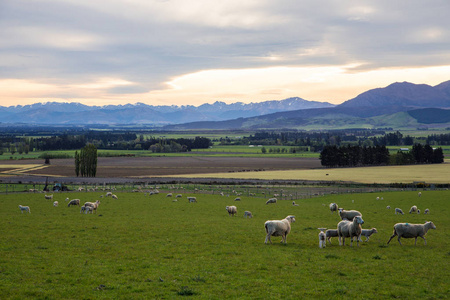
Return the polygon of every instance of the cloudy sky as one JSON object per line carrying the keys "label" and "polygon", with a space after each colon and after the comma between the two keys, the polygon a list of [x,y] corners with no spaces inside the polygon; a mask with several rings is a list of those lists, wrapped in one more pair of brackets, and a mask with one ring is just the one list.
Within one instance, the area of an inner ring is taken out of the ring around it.
{"label": "cloudy sky", "polygon": [[0,0],[0,106],[23,105],[46,101],[78,102],[90,105],[121,104],[141,102],[154,105],[197,105],[219,101],[230,103],[240,101],[245,103],[299,97],[309,100],[339,103],[352,98],[369,89],[386,86],[391,83],[405,81],[435,85],[450,79],[450,0],[351,1],[325,0],[269,0],[56,0]]}

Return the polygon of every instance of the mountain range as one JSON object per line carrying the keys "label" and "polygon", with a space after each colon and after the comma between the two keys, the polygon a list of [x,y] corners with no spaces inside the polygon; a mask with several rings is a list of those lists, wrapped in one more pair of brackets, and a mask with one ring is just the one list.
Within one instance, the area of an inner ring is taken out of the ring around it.
{"label": "mountain range", "polygon": [[285,99],[246,104],[241,102],[229,104],[218,102],[197,106],[154,106],[141,103],[121,105],[91,106],[75,103],[63,103],[51,102],[20,106],[0,107],[0,124],[67,125],[87,125],[104,124],[108,125],[145,124],[169,130],[213,129],[291,129],[370,128],[388,127],[399,128],[450,128],[450,80],[435,86],[405,82],[392,84],[386,87],[369,90],[339,105],[334,105],[327,102],[308,101],[297,97]]}

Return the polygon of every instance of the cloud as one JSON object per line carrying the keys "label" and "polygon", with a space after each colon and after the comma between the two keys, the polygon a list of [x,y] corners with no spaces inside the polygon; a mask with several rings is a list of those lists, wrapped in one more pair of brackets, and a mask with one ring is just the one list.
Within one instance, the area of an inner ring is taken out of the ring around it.
{"label": "cloud", "polygon": [[[445,0],[435,0],[432,5],[421,0],[403,1],[306,1],[232,0],[226,1],[204,0],[193,1],[175,0],[115,0],[105,1],[71,0],[26,2],[6,0],[0,2],[0,80],[16,80],[31,88],[30,82],[53,86],[58,99],[95,99],[98,94],[98,101],[131,102],[135,99],[175,104],[226,97],[238,101],[243,100],[262,101],[264,97],[298,96],[307,99],[346,100],[340,90],[353,90],[352,95],[368,87],[377,87],[385,82],[371,81],[361,74],[381,71],[403,77],[385,76],[395,81],[403,81],[413,77],[393,70],[428,69],[450,65],[450,40],[448,14],[450,3]],[[307,81],[310,85],[328,84],[335,86],[329,78],[353,73],[352,82],[341,81],[342,88],[327,89],[322,86],[313,91],[302,84]],[[81,88],[77,90],[69,87],[103,82],[106,78],[113,78],[126,83],[99,89]],[[26,92],[21,100],[19,86],[13,103],[2,97],[2,105],[31,100]],[[441,73],[428,73],[423,83],[435,83],[443,78]],[[174,94],[173,85],[181,86],[185,94]],[[194,80],[209,83],[208,89]],[[326,76],[322,74],[325,70],[336,73]],[[224,76],[233,80],[220,80]]]}

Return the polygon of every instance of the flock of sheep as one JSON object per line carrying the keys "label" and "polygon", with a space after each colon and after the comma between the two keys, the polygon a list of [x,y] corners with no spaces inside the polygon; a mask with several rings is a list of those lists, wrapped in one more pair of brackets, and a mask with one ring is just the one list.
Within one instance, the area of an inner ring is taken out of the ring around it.
{"label": "flock of sheep", "polygon": [[[350,244],[352,247],[354,238],[358,246],[362,236],[366,237],[365,242],[369,241],[371,235],[378,232],[376,228],[368,229],[361,229],[364,222],[361,212],[354,210],[345,210],[341,208],[335,203],[330,203],[329,206],[331,213],[337,212],[341,220],[337,225],[337,229],[317,228],[320,230],[319,237],[319,247],[322,248],[326,247],[327,242],[331,244],[331,237],[338,237],[340,246],[345,245],[345,238],[350,238]],[[401,246],[400,238],[415,238],[415,246],[419,237],[421,237],[426,245],[425,235],[429,229],[437,229],[431,220],[422,224],[398,223],[394,225],[393,233],[387,243],[388,244],[396,235]],[[281,220],[269,220],[264,223],[265,232],[266,232],[265,244],[272,243],[271,236],[282,236],[281,242],[287,244],[287,236],[291,230],[291,223],[295,221],[295,216],[290,215]],[[95,213],[100,203],[100,199],[95,202],[86,202],[81,206],[80,213]],[[231,217],[237,215],[237,207],[233,205],[231,206],[226,206],[226,210]],[[80,199],[73,199],[65,198],[69,206],[80,206]],[[19,205],[19,211],[31,213],[30,207]],[[414,205],[410,208],[409,213],[420,213],[420,210]],[[266,201],[266,204],[277,204],[277,198],[271,198]],[[189,203],[193,203],[197,202],[196,197],[188,196],[187,199]],[[244,218],[252,218],[253,214],[249,211],[244,211]],[[105,196],[117,199],[119,198],[111,192],[107,192]],[[395,214],[404,214],[400,208],[395,208]],[[53,195],[44,195],[45,199],[49,200],[53,200]],[[165,197],[173,197],[172,193],[168,193]],[[53,206],[58,206],[58,201],[54,201]],[[237,197],[234,201],[241,201],[241,197]],[[292,206],[300,206],[293,201]],[[425,209],[424,214],[429,213],[429,209]],[[176,198],[182,197],[182,194],[177,194]],[[376,200],[381,200],[378,196]],[[420,198],[421,193],[417,194]],[[173,202],[178,201],[175,198]],[[155,194],[153,192],[148,195]],[[390,209],[389,205],[386,209]]]}

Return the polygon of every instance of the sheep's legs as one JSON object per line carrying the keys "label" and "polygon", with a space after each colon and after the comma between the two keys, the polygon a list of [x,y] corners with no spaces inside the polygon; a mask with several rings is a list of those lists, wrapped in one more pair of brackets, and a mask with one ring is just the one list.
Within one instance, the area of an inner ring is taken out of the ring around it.
{"label": "sheep's legs", "polygon": [[270,236],[270,235],[269,233],[266,237],[265,242],[265,244],[267,244],[267,240],[268,241],[272,244]]}
{"label": "sheep's legs", "polygon": [[393,238],[397,235],[395,231],[394,232],[392,236],[391,236],[387,243],[388,245],[392,239]]}

